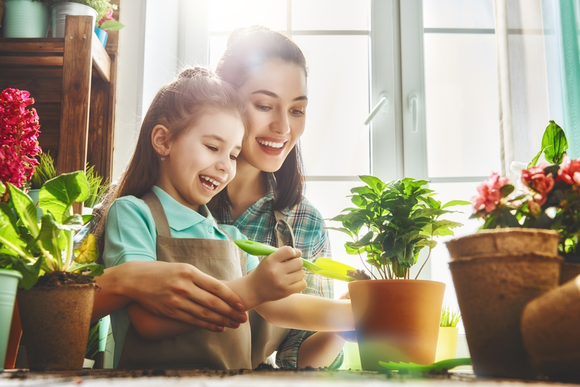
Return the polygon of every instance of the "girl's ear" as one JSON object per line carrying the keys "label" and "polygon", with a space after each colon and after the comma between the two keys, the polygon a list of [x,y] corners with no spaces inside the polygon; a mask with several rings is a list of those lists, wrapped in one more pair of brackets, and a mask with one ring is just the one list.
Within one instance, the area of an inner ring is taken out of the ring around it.
{"label": "girl's ear", "polygon": [[156,125],[153,129],[151,135],[151,139],[152,145],[155,151],[161,156],[165,156],[169,155],[169,147],[170,143],[169,138],[169,130],[165,126],[161,125]]}

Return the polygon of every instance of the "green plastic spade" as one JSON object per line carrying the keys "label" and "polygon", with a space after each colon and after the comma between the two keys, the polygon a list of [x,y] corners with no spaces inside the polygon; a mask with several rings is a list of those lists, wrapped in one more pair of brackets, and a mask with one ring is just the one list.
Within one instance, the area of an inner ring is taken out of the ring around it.
{"label": "green plastic spade", "polygon": [[435,370],[440,372],[444,370],[448,370],[454,368],[458,366],[467,365],[471,365],[471,358],[454,358],[444,360],[428,365],[422,365],[413,363],[397,362],[388,362],[379,361],[379,364],[384,367],[391,370],[406,370],[410,372],[426,372],[431,370]]}
{"label": "green plastic spade", "polygon": [[[318,258],[315,264],[302,258],[303,267],[313,273],[324,277],[346,281],[354,281],[356,279],[347,275],[347,270],[355,270],[355,268],[324,258]],[[255,256],[269,255],[276,251],[277,248],[258,242],[254,241],[239,239],[234,240],[234,243],[244,251]],[[317,265],[320,261],[321,265]]]}

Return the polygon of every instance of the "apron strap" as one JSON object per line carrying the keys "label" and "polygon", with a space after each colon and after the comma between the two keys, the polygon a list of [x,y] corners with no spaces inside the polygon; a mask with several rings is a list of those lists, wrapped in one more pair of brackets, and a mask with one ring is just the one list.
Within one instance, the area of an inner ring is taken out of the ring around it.
{"label": "apron strap", "polygon": [[150,191],[144,195],[143,194],[142,200],[147,204],[151,211],[156,227],[158,235],[167,237],[171,237],[170,227],[164,210],[159,198],[155,195],[153,191]]}
{"label": "apron strap", "polygon": [[280,211],[275,211],[274,214],[277,221],[275,226],[275,230],[277,241],[277,247],[288,246],[295,247],[295,240],[293,232],[292,227],[286,222],[285,217]]}

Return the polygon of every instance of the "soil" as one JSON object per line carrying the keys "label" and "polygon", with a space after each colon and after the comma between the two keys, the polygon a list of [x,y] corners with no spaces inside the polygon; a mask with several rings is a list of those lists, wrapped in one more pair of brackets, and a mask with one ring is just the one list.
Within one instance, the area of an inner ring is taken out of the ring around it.
{"label": "soil", "polygon": [[37,282],[34,286],[35,288],[42,287],[54,287],[66,285],[81,284],[94,284],[94,286],[97,286],[93,278],[84,275],[73,273],[67,272],[58,271],[47,273],[39,278]]}

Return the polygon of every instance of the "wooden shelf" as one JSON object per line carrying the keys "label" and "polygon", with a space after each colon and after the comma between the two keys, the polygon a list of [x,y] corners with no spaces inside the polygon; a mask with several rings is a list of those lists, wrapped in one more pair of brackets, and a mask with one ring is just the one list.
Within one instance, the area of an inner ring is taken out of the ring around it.
{"label": "wooden shelf", "polygon": [[65,38],[0,38],[0,89],[13,88],[28,90],[35,101],[34,107],[38,111],[41,127],[39,142],[44,152],[50,151],[55,160],[58,173],[70,172],[84,169],[88,160],[90,165],[94,165],[97,172],[106,178],[111,178],[113,141],[116,65],[116,55],[107,53],[94,33],[91,18],[87,16],[68,16],[65,31]]}

